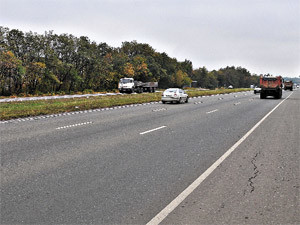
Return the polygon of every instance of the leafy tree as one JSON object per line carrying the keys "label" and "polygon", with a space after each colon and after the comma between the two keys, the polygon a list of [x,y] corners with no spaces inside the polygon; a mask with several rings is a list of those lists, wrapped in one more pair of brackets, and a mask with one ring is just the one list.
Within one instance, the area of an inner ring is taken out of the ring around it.
{"label": "leafy tree", "polygon": [[131,63],[127,62],[124,66],[124,71],[123,73],[125,77],[132,77],[130,78],[134,77],[135,73],[135,71],[133,65]]}
{"label": "leafy tree", "polygon": [[209,72],[207,76],[207,88],[212,89],[214,89],[218,87],[218,81],[216,76],[213,72]]}
{"label": "leafy tree", "polygon": [[184,62],[179,63],[180,67],[181,70],[188,74],[188,76],[192,76],[193,70],[192,62],[191,61],[186,59]]}
{"label": "leafy tree", "polygon": [[178,70],[172,77],[171,79],[173,84],[173,87],[180,87],[180,88],[186,85],[190,85],[192,81],[191,78],[188,77],[187,73],[184,72],[180,70]]}
{"label": "leafy tree", "polygon": [[198,87],[207,88],[208,86],[208,70],[204,67],[194,70],[191,77],[192,77],[192,80],[197,81],[197,83]]}
{"label": "leafy tree", "polygon": [[155,53],[154,49],[149,45],[147,44],[137,43],[137,41],[133,41],[131,42],[123,42],[121,47],[120,51],[127,55],[130,59],[132,59],[136,56],[140,55],[147,56],[153,56]]}
{"label": "leafy tree", "polygon": [[1,95],[8,95],[17,94],[21,92],[22,88],[22,81],[25,70],[22,64],[21,60],[17,59],[17,57],[10,51],[2,51],[1,49],[0,54],[0,83]]}
{"label": "leafy tree", "polygon": [[8,48],[6,49],[14,53],[14,55],[18,58],[23,58],[23,57],[25,53],[25,45],[24,34],[23,32],[16,29],[11,29],[13,30],[8,31],[6,35],[6,40]]}
{"label": "leafy tree", "polygon": [[134,74],[134,78],[137,80],[139,80],[144,82],[148,81],[152,79],[152,75],[149,70],[147,65],[146,60],[144,57],[140,56],[136,56],[133,58]]}
{"label": "leafy tree", "polygon": [[4,27],[0,26],[0,51],[8,50],[7,37],[7,35],[9,31],[9,29]]}
{"label": "leafy tree", "polygon": [[45,70],[46,66],[44,63],[40,62],[31,62],[33,63],[29,63],[26,68],[26,74],[24,77],[23,85],[24,85],[25,92],[28,93],[32,94],[37,92],[39,90],[38,87],[43,79],[45,75]]}

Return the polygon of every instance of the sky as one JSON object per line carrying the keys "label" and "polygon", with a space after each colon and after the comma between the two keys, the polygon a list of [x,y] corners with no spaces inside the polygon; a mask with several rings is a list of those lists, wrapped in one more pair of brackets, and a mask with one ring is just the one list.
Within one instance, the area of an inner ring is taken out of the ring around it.
{"label": "sky", "polygon": [[140,43],[147,43],[157,51],[166,53],[171,57],[180,61],[191,60],[194,69],[205,66],[209,71],[231,66],[240,66],[246,68],[253,74],[265,74],[280,75],[286,77],[300,77],[300,0],[0,0],[0,26],[16,29],[26,32],[32,31],[41,34],[52,29],[55,34],[67,33],[78,37],[87,36],[92,41],[99,43],[104,42],[113,47],[120,47],[122,42],[135,40]]}

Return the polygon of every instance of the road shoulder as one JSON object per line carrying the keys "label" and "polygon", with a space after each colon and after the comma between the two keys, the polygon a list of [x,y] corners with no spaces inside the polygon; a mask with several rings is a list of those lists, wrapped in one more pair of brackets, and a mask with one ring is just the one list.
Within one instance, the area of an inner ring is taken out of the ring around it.
{"label": "road shoulder", "polygon": [[299,207],[299,191],[300,181],[299,176],[300,172],[299,167],[299,140],[300,116],[299,112],[300,106],[300,92],[297,91],[270,115],[217,169],[165,219],[163,220],[162,224],[300,224]]}

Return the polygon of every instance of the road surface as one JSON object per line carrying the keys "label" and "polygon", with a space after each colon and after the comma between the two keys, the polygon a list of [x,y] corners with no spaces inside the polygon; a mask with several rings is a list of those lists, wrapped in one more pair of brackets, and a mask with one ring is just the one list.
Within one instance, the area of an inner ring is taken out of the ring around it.
{"label": "road surface", "polygon": [[282,99],[268,99],[262,100],[251,92],[245,92],[190,99],[189,104],[167,104],[155,103],[63,114],[2,122],[0,126],[1,166],[1,224],[31,223],[72,224],[140,224],[155,223],[157,215],[173,201],[272,110],[280,104],[227,158],[188,195],[171,211],[160,218],[162,224],[266,224],[299,224],[299,165],[300,91],[285,91]]}

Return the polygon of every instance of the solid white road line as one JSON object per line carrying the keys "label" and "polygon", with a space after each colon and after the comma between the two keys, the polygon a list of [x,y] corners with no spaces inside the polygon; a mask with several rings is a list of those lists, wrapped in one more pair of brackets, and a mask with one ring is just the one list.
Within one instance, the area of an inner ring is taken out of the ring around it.
{"label": "solid white road line", "polygon": [[156,225],[163,221],[177,206],[181,203],[200,185],[218,166],[237,148],[261,123],[273,112],[287,99],[294,93],[291,93],[288,97],[283,100],[278,104],[266,115],[252,128],[237,142],[228,150],[213,164],[201,175],[189,186],[181,193],[170,203],[150,221],[146,224],[149,225]]}
{"label": "solid white road line", "polygon": [[167,126],[163,126],[150,130],[140,133],[141,135],[155,131],[166,127]]}
{"label": "solid white road line", "polygon": [[213,110],[205,113],[208,114],[213,113],[218,111],[218,109]]}

